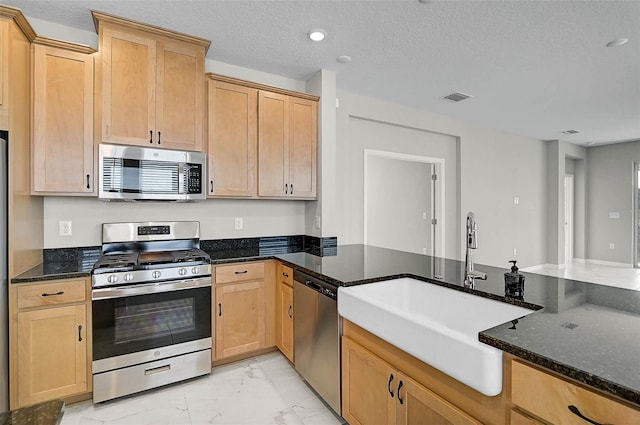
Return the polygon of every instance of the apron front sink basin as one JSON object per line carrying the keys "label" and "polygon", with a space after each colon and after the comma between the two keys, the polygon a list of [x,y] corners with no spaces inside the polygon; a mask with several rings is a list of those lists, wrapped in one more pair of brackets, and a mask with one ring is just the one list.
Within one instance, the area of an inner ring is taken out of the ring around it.
{"label": "apron front sink basin", "polygon": [[348,287],[339,287],[338,292],[338,311],[341,316],[417,358],[487,396],[494,396],[502,393],[503,351],[477,341],[479,332],[524,316],[534,311],[410,278],[403,278]]}

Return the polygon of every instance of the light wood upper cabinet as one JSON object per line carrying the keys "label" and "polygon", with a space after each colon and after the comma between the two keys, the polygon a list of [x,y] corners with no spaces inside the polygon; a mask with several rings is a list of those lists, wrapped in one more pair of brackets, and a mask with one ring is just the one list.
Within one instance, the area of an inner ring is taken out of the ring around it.
{"label": "light wood upper cabinet", "polygon": [[95,188],[93,136],[93,93],[94,61],[92,49],[66,43],[56,42],[66,48],[55,47],[54,40],[44,40],[32,45],[33,52],[32,169],[32,190],[34,194],[58,195],[71,194],[92,195],[96,193]]}
{"label": "light wood upper cabinet", "polygon": [[9,20],[0,17],[0,129],[7,130],[9,126],[8,121],[8,85],[9,63]]}
{"label": "light wood upper cabinet", "polygon": [[101,77],[100,88],[101,142],[106,142],[175,149],[198,151],[203,151],[204,95],[204,59],[208,41],[93,11],[93,15],[98,27]]}
{"label": "light wood upper cabinet", "polygon": [[240,85],[209,79],[208,84],[208,146],[209,176],[208,195],[213,196],[256,197],[256,187],[257,125],[257,89]]}
{"label": "light wood upper cabinet", "polygon": [[259,172],[258,183],[258,195],[262,197],[313,199],[316,195],[317,131],[317,102],[267,91],[260,91],[258,103],[258,150],[259,154],[258,167]]}

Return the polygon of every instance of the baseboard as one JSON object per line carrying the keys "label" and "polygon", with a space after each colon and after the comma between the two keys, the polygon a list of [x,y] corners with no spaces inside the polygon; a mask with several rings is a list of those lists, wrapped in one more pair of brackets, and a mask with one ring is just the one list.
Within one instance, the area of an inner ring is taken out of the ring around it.
{"label": "baseboard", "polygon": [[623,268],[633,268],[633,264],[631,263],[614,262],[608,261],[598,260],[592,259],[588,259],[585,261],[587,265],[588,264],[600,265],[605,266]]}

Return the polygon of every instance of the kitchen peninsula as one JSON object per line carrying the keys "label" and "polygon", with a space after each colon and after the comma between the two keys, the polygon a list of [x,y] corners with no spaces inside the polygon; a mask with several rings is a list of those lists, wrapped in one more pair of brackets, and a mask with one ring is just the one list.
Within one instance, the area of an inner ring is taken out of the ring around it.
{"label": "kitchen peninsula", "polygon": [[[303,245],[283,245],[279,248],[262,249],[257,245],[215,250],[210,252],[213,265],[259,260],[276,259],[295,269],[300,270],[339,286],[350,286],[402,277],[410,277],[480,296],[521,306],[537,311],[521,319],[514,329],[511,323],[481,332],[479,336],[480,341],[550,370],[638,406],[640,402],[640,379],[637,368],[637,360],[640,356],[640,342],[636,339],[640,325],[640,292],[528,273],[522,300],[504,297],[503,273],[507,270],[476,264],[477,269],[488,274],[488,279],[478,283],[476,289],[463,288],[464,262],[421,255],[363,245],[337,246],[336,255],[319,256],[304,251]],[[80,256],[60,257],[12,279],[13,284],[42,280],[90,276],[89,263]],[[78,252],[96,253],[89,248]],[[288,242],[297,242],[296,238],[289,238]]]}

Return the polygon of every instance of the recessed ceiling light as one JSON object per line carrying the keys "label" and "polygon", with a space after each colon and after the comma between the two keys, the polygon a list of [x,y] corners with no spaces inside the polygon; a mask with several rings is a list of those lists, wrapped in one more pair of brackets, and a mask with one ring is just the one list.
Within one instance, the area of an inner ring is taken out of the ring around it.
{"label": "recessed ceiling light", "polygon": [[588,146],[593,146],[594,144],[594,142],[592,141],[588,142],[585,144]]}
{"label": "recessed ceiling light", "polygon": [[351,57],[347,55],[342,55],[337,58],[337,62],[344,64],[348,63],[351,61]]}
{"label": "recessed ceiling light", "polygon": [[581,133],[579,131],[574,129],[572,129],[563,131],[561,132],[566,135],[572,135]]}
{"label": "recessed ceiling light", "polygon": [[314,29],[310,31],[309,31],[308,35],[311,40],[314,41],[321,41],[325,38],[327,34],[325,30],[321,29]]}
{"label": "recessed ceiling light", "polygon": [[627,38],[618,38],[607,43],[606,46],[609,47],[614,47],[621,46],[627,43],[630,40]]}

